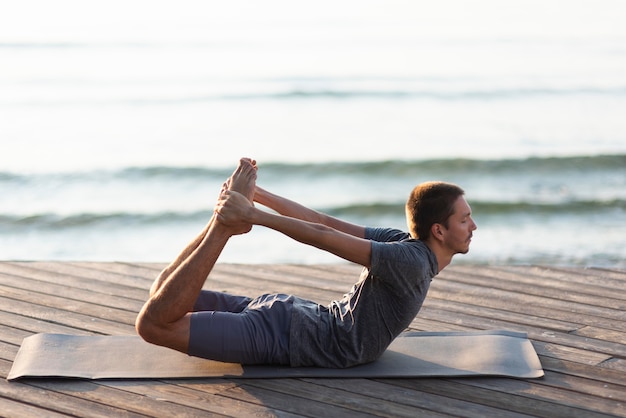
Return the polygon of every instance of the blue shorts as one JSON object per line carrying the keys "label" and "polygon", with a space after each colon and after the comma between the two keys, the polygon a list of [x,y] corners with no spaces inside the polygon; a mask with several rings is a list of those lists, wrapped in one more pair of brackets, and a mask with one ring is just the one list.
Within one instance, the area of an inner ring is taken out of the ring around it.
{"label": "blue shorts", "polygon": [[266,294],[253,299],[247,297],[230,295],[225,293],[202,290],[197,300],[191,318],[188,355],[219,361],[244,364],[274,364],[289,365],[289,340],[292,308],[294,296],[279,294]]}

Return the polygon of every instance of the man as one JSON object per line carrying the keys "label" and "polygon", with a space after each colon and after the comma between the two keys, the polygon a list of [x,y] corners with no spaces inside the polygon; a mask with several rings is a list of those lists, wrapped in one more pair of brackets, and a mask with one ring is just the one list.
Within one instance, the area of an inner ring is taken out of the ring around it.
{"label": "man", "polygon": [[[458,186],[440,182],[423,183],[413,190],[406,204],[406,214],[410,233],[388,228],[368,228],[352,224],[318,212],[256,186],[256,161],[244,158],[222,189],[212,217],[206,227],[156,279],[150,291],[150,297],[137,317],[136,330],[146,341],[196,356],[221,361],[249,364],[279,364],[295,366],[348,367],[373,361],[381,355],[396,336],[406,328],[418,313],[433,277],[449,264],[454,254],[467,252],[476,225],[471,217],[471,210]],[[201,289],[230,236],[248,232],[254,225],[261,225],[278,231],[300,242],[317,247],[364,267],[359,280],[342,299],[325,306],[288,294],[263,295],[255,299]],[[253,201],[275,211],[269,212],[256,208]]]}

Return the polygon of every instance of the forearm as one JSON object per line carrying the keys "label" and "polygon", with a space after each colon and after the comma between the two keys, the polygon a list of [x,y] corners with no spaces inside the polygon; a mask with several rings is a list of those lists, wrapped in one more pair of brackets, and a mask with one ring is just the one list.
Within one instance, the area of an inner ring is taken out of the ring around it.
{"label": "forearm", "polygon": [[321,224],[363,239],[365,235],[365,228],[361,226],[344,221],[314,210],[296,202],[272,193],[257,186],[255,196],[256,202],[273,210],[282,215],[313,223]]}
{"label": "forearm", "polygon": [[257,186],[254,198],[255,202],[267,207],[283,215],[315,223],[321,223],[321,214],[314,210],[306,207],[296,202],[270,192]]}
{"label": "forearm", "polygon": [[277,231],[299,242],[324,250],[344,259],[364,266],[369,267],[371,254],[371,242],[323,224],[286,216],[269,213],[257,208],[250,208],[248,221],[256,225],[260,225]]}

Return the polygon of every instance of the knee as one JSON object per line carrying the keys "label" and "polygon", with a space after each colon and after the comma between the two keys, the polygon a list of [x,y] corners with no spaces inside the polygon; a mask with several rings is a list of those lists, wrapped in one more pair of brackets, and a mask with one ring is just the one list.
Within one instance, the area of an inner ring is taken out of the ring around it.
{"label": "knee", "polygon": [[162,333],[159,331],[160,327],[158,325],[150,316],[146,311],[145,307],[139,313],[135,321],[135,329],[138,335],[147,342],[159,345],[160,338]]}
{"label": "knee", "polygon": [[186,316],[173,323],[168,323],[160,322],[158,318],[150,314],[149,310],[144,307],[138,315],[135,322],[135,328],[138,335],[144,340],[149,343],[174,349],[186,353],[188,349],[189,331],[189,318]]}

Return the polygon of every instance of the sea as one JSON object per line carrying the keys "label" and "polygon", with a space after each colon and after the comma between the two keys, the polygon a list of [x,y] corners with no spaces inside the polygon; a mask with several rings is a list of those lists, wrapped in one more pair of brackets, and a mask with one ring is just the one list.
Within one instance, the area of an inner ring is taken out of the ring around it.
{"label": "sea", "polygon": [[[244,155],[258,160],[258,185],[316,209],[361,225],[405,228],[404,204],[411,189],[420,182],[434,180],[452,181],[464,188],[477,226],[469,254],[456,256],[453,263],[500,265],[539,265],[626,268],[626,25],[626,4],[622,1],[491,0],[391,1],[362,0],[298,2],[284,0],[252,1],[110,1],[104,2],[24,0],[0,5],[0,260],[169,261],[206,225],[221,185]],[[292,241],[280,233],[257,226],[250,233],[231,238],[219,261],[237,263],[338,263],[337,257]]]}

